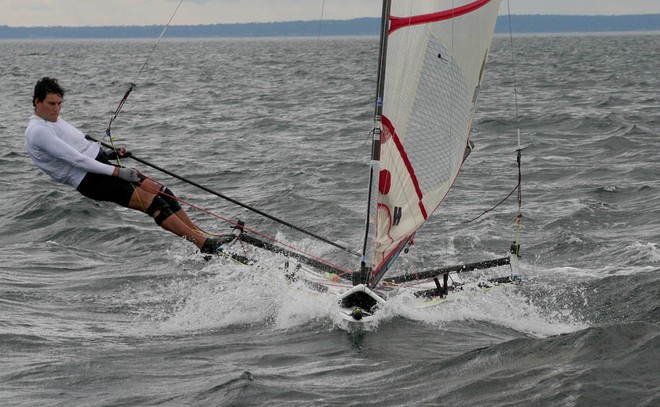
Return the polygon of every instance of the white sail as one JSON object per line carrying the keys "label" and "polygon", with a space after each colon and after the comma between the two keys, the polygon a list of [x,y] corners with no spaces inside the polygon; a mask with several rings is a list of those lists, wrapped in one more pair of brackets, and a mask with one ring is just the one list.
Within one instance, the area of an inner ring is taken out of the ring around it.
{"label": "white sail", "polygon": [[392,0],[389,25],[383,100],[374,249],[372,269],[372,283],[380,278],[390,262],[441,203],[452,185],[461,167],[471,129],[479,87],[496,23],[500,0]]}

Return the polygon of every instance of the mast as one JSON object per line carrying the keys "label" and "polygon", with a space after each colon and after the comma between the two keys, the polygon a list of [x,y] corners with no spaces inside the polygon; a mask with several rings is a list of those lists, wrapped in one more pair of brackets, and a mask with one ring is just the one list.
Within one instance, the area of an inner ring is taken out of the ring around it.
{"label": "mast", "polygon": [[377,206],[377,187],[379,182],[380,160],[380,147],[382,124],[383,99],[385,79],[385,66],[387,50],[387,43],[391,6],[391,0],[383,0],[381,24],[378,70],[377,79],[377,90],[375,102],[374,123],[372,134],[372,144],[367,214],[360,272],[353,274],[353,284],[367,284],[370,273],[374,255],[373,251],[375,228],[375,221]]}

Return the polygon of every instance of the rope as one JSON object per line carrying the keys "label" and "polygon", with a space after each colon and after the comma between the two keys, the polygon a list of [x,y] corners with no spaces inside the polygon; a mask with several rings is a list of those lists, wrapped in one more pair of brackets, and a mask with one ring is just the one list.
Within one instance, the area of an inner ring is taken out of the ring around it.
{"label": "rope", "polygon": [[511,197],[513,193],[517,190],[519,190],[520,184],[519,184],[514,187],[514,188],[508,195],[495,205],[492,207],[482,212],[481,214],[474,218],[463,222],[466,224],[473,222],[479,219],[485,215],[498,207],[502,204],[509,198]]}

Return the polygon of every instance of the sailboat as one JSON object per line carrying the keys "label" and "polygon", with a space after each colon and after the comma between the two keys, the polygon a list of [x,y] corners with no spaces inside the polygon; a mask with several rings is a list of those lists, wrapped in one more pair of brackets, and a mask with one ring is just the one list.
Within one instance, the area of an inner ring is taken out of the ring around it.
{"label": "sailboat", "polygon": [[[410,274],[397,274],[395,265],[401,253],[406,251],[416,234],[443,202],[474,146],[470,138],[480,86],[483,77],[501,0],[383,0],[374,109],[366,219],[361,248],[352,249],[247,205],[132,155],[133,159],[332,246],[355,257],[355,268],[346,268],[260,234],[240,221],[234,223],[233,232],[222,237],[223,244],[218,253],[244,264],[253,265],[254,259],[236,249],[247,245],[283,256],[286,275],[291,281],[302,281],[305,288],[336,295],[339,315],[347,324],[362,326],[376,320],[376,314],[394,293],[409,291],[419,300],[415,306],[428,307],[443,303],[451,292],[467,288],[458,275],[474,270],[508,266],[509,274],[473,283],[478,288],[520,282],[518,237],[503,257],[463,265],[435,268]],[[521,219],[520,131],[518,132],[518,191],[518,233]],[[115,112],[106,133],[110,137],[110,127],[133,88],[132,83]]]}
{"label": "sailboat", "polygon": [[[491,279],[489,284],[501,284],[519,281],[518,261],[519,247],[515,241],[506,257],[464,265],[434,269],[418,273],[389,276],[398,257],[444,200],[472,149],[470,136],[479,92],[501,0],[383,0],[382,17],[369,175],[368,205],[362,249],[358,251],[323,240],[359,257],[355,270],[347,270],[254,235],[239,224],[225,249],[230,254],[233,243],[239,241],[286,256],[287,272],[292,279],[300,279],[313,289],[335,294],[341,317],[351,323],[368,323],[386,302],[390,293],[409,287],[420,300],[420,307],[438,304],[446,300],[448,293],[460,286],[458,273],[491,267],[510,266],[510,275]],[[248,260],[243,256],[231,254],[240,261]]]}

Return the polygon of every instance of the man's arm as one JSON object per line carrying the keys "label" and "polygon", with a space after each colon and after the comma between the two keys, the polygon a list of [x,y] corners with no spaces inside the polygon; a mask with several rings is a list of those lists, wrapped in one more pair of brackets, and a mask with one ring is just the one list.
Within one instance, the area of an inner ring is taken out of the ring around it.
{"label": "man's arm", "polygon": [[55,134],[51,134],[45,128],[34,129],[44,134],[37,134],[32,139],[38,148],[50,155],[66,162],[73,166],[80,168],[88,172],[97,173],[112,176],[115,171],[116,167],[101,163],[92,158],[85,156],[58,138]]}

